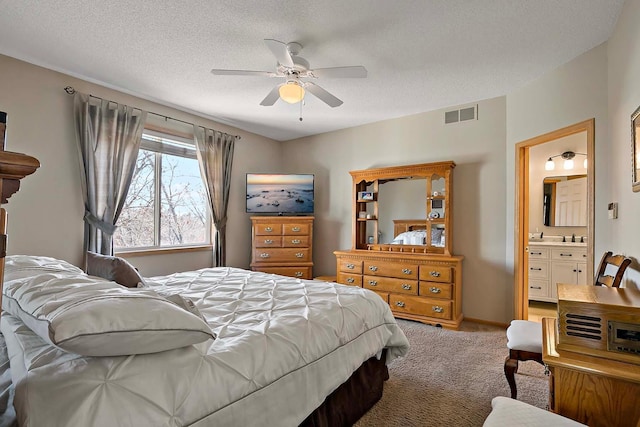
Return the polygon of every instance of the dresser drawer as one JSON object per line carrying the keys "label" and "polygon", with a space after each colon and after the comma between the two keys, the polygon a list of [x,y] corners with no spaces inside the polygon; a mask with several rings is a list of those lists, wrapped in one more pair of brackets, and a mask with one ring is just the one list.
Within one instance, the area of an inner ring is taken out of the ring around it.
{"label": "dresser drawer", "polygon": [[282,237],[282,247],[309,247],[310,240],[308,236],[296,236],[286,235]]}
{"label": "dresser drawer", "polygon": [[377,291],[392,292],[403,293],[417,295],[418,293],[418,284],[417,280],[412,280],[365,275],[362,282],[364,288]]}
{"label": "dresser drawer", "polygon": [[312,279],[312,267],[255,267],[253,271],[259,271],[272,274],[276,274],[286,276],[304,279]]}
{"label": "dresser drawer", "polygon": [[550,285],[549,281],[537,280],[529,280],[528,287],[529,285],[528,293],[530,300],[538,297],[542,297],[546,298],[550,297],[550,293],[549,286]]}
{"label": "dresser drawer", "polygon": [[418,266],[415,264],[386,262],[364,261],[364,266],[363,270],[364,274],[371,275],[391,277],[413,279],[418,279]]}
{"label": "dresser drawer", "polygon": [[272,223],[255,223],[255,235],[276,235],[278,236],[282,234],[282,224]]}
{"label": "dresser drawer", "polygon": [[254,246],[258,248],[259,247],[282,247],[282,240],[283,240],[282,236],[267,236],[269,235],[263,236],[263,235],[254,237]]}
{"label": "dresser drawer", "polygon": [[363,264],[361,260],[356,261],[348,260],[340,260],[339,263],[339,271],[341,271],[360,274],[362,273],[362,264]]}
{"label": "dresser drawer", "polygon": [[580,248],[560,248],[558,249],[554,248],[551,252],[551,259],[553,260],[574,261],[579,262],[586,261],[587,258],[586,249]]}
{"label": "dresser drawer", "polygon": [[337,277],[337,282],[342,284],[358,286],[359,287],[363,286],[362,285],[362,275],[358,274],[353,274],[341,272],[338,272]]}
{"label": "dresser drawer", "polygon": [[531,260],[528,264],[529,269],[528,274],[529,279],[549,279],[549,266],[547,261],[541,261]]}
{"label": "dresser drawer", "polygon": [[441,282],[447,283],[452,281],[452,268],[445,266],[439,266],[421,265],[420,268],[420,280],[428,281]]}
{"label": "dresser drawer", "polygon": [[254,250],[254,260],[258,262],[307,262],[311,261],[311,252],[309,248],[259,248]]}
{"label": "dresser drawer", "polygon": [[549,248],[540,247],[534,246],[529,246],[529,250],[528,255],[529,259],[548,259],[550,251]]}
{"label": "dresser drawer", "polygon": [[310,235],[310,224],[304,223],[284,223],[283,226],[283,235]]}
{"label": "dresser drawer", "polygon": [[434,282],[420,281],[419,286],[419,295],[424,296],[435,298],[450,299],[452,298],[452,293],[453,285],[449,283],[442,283]]}
{"label": "dresser drawer", "polygon": [[401,294],[389,294],[389,304],[392,310],[406,313],[444,319],[451,319],[451,301],[438,300],[421,297],[400,295]]}

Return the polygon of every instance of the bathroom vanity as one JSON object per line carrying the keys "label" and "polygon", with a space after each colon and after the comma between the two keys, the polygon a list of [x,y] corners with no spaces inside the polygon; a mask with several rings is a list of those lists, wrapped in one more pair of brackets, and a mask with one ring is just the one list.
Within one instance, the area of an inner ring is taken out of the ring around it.
{"label": "bathroom vanity", "polygon": [[578,242],[546,241],[528,241],[528,290],[529,300],[552,302],[557,302],[557,283],[584,285],[588,284],[587,271],[587,244]]}

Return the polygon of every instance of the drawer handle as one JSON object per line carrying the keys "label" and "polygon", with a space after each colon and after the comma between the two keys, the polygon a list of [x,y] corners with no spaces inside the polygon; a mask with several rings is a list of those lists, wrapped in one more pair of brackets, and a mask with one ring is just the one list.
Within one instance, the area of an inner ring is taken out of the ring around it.
{"label": "drawer handle", "polygon": [[434,277],[438,277],[440,276],[440,272],[436,271],[430,271],[430,273],[429,274]]}
{"label": "drawer handle", "polygon": [[269,258],[270,256],[270,254],[268,253],[261,253],[260,256],[262,258]]}
{"label": "drawer handle", "polygon": [[410,269],[405,268],[401,270],[404,274],[408,274],[406,275],[412,274],[412,270]]}
{"label": "drawer handle", "polygon": [[542,252],[532,252],[529,254],[534,255],[542,255]]}
{"label": "drawer handle", "polygon": [[437,287],[430,287],[429,289],[431,293],[437,294],[441,293],[441,289]]}
{"label": "drawer handle", "polygon": [[294,255],[298,258],[302,258],[304,257],[304,253],[297,253]]}
{"label": "drawer handle", "polygon": [[265,231],[268,232],[272,232],[273,230],[273,228],[268,226],[269,227],[265,227]]}
{"label": "drawer handle", "polygon": [[378,270],[378,267],[376,266],[369,266],[369,270],[374,271],[374,272]]}
{"label": "drawer handle", "polygon": [[377,281],[373,280],[369,280],[369,285],[373,286],[377,286]]}
{"label": "drawer handle", "polygon": [[303,276],[303,272],[298,271],[296,272],[295,273],[295,277],[299,278]]}
{"label": "drawer handle", "polygon": [[349,269],[353,270],[355,267],[355,265],[353,264],[348,263],[350,264],[346,264],[346,268]]}
{"label": "drawer handle", "polygon": [[264,243],[267,244],[272,244],[273,242],[273,240],[269,239],[264,240]]}
{"label": "drawer handle", "polygon": [[302,241],[298,239],[295,239],[291,240],[291,243],[294,244],[300,244],[301,242]]}
{"label": "drawer handle", "polygon": [[530,286],[530,289],[535,289],[540,290],[543,288],[541,287]]}
{"label": "drawer handle", "polygon": [[406,290],[410,290],[411,289],[411,285],[409,284],[402,284],[402,289]]}
{"label": "drawer handle", "polygon": [[296,226],[294,228],[293,226],[291,230],[294,232],[298,232],[301,231],[301,228]]}
{"label": "drawer handle", "polygon": [[396,306],[401,307],[405,307],[405,303],[401,301],[397,301],[396,304]]}
{"label": "drawer handle", "polygon": [[568,254],[560,253],[560,256],[567,257],[571,257],[572,255],[573,254]]}
{"label": "drawer handle", "polygon": [[543,270],[541,269],[543,268],[531,267],[530,266],[530,270],[539,271]]}
{"label": "drawer handle", "polygon": [[433,306],[432,309],[432,311],[438,313],[442,313],[444,312],[444,308],[440,306]]}
{"label": "drawer handle", "polygon": [[348,277],[346,280],[347,283],[354,283],[355,281],[355,279],[351,277]]}

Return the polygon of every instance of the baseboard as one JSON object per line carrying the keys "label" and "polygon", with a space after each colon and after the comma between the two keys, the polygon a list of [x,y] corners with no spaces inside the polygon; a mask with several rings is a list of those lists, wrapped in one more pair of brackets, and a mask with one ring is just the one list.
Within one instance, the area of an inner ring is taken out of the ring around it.
{"label": "baseboard", "polygon": [[507,324],[499,322],[487,321],[488,320],[470,318],[465,316],[464,320],[467,321],[482,324],[499,327],[501,327],[505,329],[508,328],[509,324]]}

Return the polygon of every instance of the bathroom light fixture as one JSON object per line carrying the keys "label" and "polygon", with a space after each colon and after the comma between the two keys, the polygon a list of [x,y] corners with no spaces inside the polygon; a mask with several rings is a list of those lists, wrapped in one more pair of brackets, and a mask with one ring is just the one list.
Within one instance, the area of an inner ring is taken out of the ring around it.
{"label": "bathroom light fixture", "polygon": [[563,167],[566,170],[570,170],[574,168],[574,160],[573,160],[576,155],[581,155],[585,156],[583,164],[584,168],[586,169],[588,165],[586,154],[582,153],[578,153],[571,151],[566,151],[561,154],[549,157],[545,164],[545,170],[551,171],[555,169],[555,163],[553,159],[556,157],[562,157],[563,160],[564,158]]}
{"label": "bathroom light fixture", "polygon": [[280,86],[278,91],[281,99],[287,103],[294,104],[302,101],[305,95],[305,91],[301,84],[296,80],[288,80],[286,83]]}

